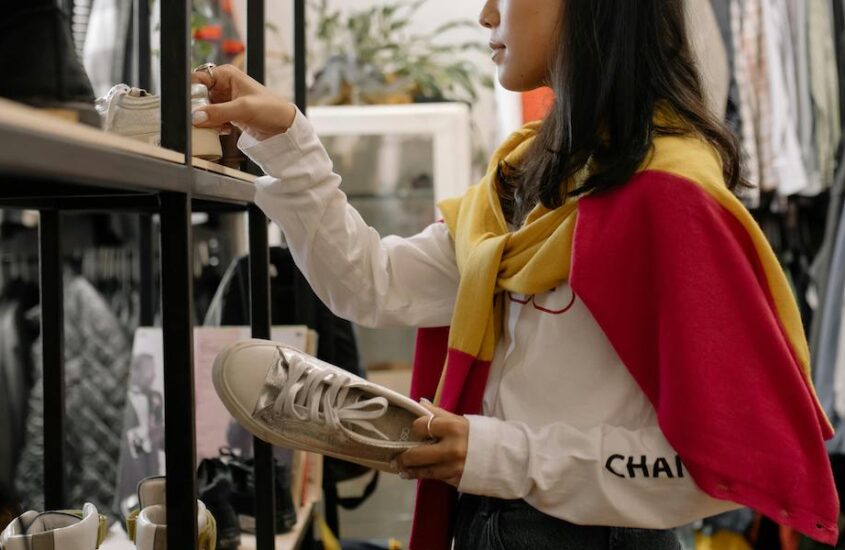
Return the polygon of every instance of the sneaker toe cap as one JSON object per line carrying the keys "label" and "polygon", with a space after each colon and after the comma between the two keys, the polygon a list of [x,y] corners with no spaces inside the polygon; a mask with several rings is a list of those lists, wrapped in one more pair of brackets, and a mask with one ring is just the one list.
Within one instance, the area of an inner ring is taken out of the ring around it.
{"label": "sneaker toe cap", "polygon": [[244,415],[248,417],[252,415],[261,393],[268,373],[276,361],[277,353],[274,346],[262,341],[249,341],[236,344],[224,350],[216,359],[213,370],[213,379],[216,391],[230,412],[241,421]]}

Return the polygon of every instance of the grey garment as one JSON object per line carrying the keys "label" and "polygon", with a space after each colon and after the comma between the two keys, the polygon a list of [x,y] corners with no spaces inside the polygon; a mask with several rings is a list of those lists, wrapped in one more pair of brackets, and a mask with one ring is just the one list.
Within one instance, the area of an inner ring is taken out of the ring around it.
{"label": "grey garment", "polygon": [[816,153],[814,131],[814,120],[815,116],[811,91],[810,70],[810,56],[808,30],[808,11],[807,0],[787,0],[787,7],[794,48],[796,81],[798,100],[797,111],[798,137],[811,188],[817,189],[821,186],[818,165],[818,158]]}
{"label": "grey garment", "polygon": [[[834,383],[842,319],[843,293],[845,289],[845,224],[840,223],[836,235],[826,288],[823,308],[816,315],[820,317],[819,324],[818,344],[815,349],[815,368],[813,374],[817,394],[823,409],[837,430],[833,439],[827,443],[829,453],[845,453],[845,430],[839,430],[840,421],[834,409],[835,399]],[[845,210],[840,209],[837,219],[845,214]]]}
{"label": "grey garment", "polygon": [[681,550],[680,541],[672,530],[656,530],[576,525],[540,512],[522,500],[506,500],[470,495],[461,495],[455,529],[455,550],[603,550]]}
{"label": "grey garment", "polygon": [[739,109],[740,96],[735,72],[736,68],[735,47],[731,23],[731,15],[730,0],[710,0],[728,56],[730,78],[725,122],[736,136],[742,136],[741,119]]}
{"label": "grey garment", "polygon": [[837,67],[835,61],[835,42],[833,24],[832,4],[825,0],[808,0],[808,25],[811,30],[809,37],[810,85],[814,111],[814,137],[817,165],[819,171],[822,190],[828,188],[833,184],[836,165],[836,154],[838,150],[842,131],[839,108],[839,88]]}
{"label": "grey garment", "polygon": [[[843,208],[845,204],[845,163],[840,160],[840,164],[834,184],[831,188],[826,221],[825,232],[822,244],[814,259],[809,271],[812,291],[815,295],[816,310],[814,314],[810,328],[810,349],[817,355],[821,344],[822,327],[829,295],[829,287],[832,261],[842,218]],[[818,368],[818,356],[814,366]]]}
{"label": "grey garment", "polygon": [[711,0],[711,4],[718,23],[722,38],[729,56],[731,68],[733,68],[734,45],[731,27],[730,0]]}
{"label": "grey garment", "polygon": [[[120,444],[122,438],[123,418],[131,354],[130,338],[98,292],[83,277],[65,278],[65,320],[66,432],[66,462],[68,504],[91,502],[103,513],[111,509],[116,482]],[[27,439],[18,469],[18,490],[28,508],[43,509],[43,400],[40,340],[33,348],[35,379],[29,402],[29,416],[27,420]]]}

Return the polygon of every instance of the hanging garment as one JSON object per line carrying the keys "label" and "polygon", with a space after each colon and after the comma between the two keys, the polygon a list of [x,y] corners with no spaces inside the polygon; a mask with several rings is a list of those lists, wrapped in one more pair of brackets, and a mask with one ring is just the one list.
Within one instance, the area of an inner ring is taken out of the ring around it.
{"label": "hanging garment", "polygon": [[24,436],[28,409],[28,398],[32,384],[32,360],[30,351],[38,330],[25,318],[25,313],[38,302],[38,289],[34,284],[20,280],[14,280],[6,283],[0,298],[0,443],[0,486],[9,488],[14,487],[18,459],[25,440]]}
{"label": "hanging garment", "polygon": [[843,207],[845,203],[845,163],[840,163],[834,184],[830,191],[822,245],[813,260],[810,270],[810,275],[812,282],[809,301],[816,306],[810,330],[810,343],[811,349],[817,357],[822,345],[821,338],[823,324],[828,317],[825,310],[831,302],[829,294],[831,287],[834,254],[837,247],[839,228],[842,223]]}
{"label": "hanging garment", "polygon": [[769,101],[770,139],[769,149],[773,152],[772,161],[772,175],[777,190],[781,195],[788,196],[806,190],[809,184],[798,136],[798,95],[794,47],[787,6],[782,0],[761,0],[763,19],[765,26],[764,38]]}
{"label": "hanging garment", "polygon": [[[837,362],[839,355],[840,339],[842,323],[843,293],[845,289],[845,224],[840,223],[836,236],[825,293],[824,305],[820,313],[818,345],[815,350],[814,373],[814,381],[821,406],[830,420],[836,431],[833,439],[827,443],[828,452],[840,454],[845,453],[845,430],[841,430],[842,418],[836,412],[835,402],[836,398],[835,385]],[[845,209],[839,211],[838,219],[845,215]]]}
{"label": "hanging garment", "polygon": [[690,32],[690,40],[702,80],[707,105],[712,113],[720,119],[724,119],[726,113],[730,83],[730,69],[726,45],[723,40],[716,16],[710,3],[699,0],[686,0],[687,19]]}
{"label": "hanging garment", "polygon": [[812,191],[819,192],[830,187],[834,182],[836,163],[836,156],[839,150],[841,131],[839,86],[834,43],[832,6],[828,0],[807,0],[809,35],[809,57],[810,87],[813,101],[814,127],[814,139],[819,177],[820,188]]}
{"label": "hanging garment", "polygon": [[132,10],[132,2],[116,0],[94,0],[88,22],[88,28],[85,40],[83,62],[95,93],[96,98],[105,95],[114,84],[125,81],[128,74],[127,53],[127,37],[131,36],[130,25]]}
{"label": "hanging garment", "polygon": [[[818,350],[821,344],[822,320],[826,318],[825,309],[830,301],[828,298],[829,278],[832,268],[832,260],[837,240],[838,228],[842,221],[842,211],[845,195],[845,141],[839,147],[836,174],[833,185],[830,190],[824,240],[820,249],[813,261],[811,272],[813,284],[811,291],[811,298],[816,307],[816,311],[811,328],[810,344],[813,351]],[[833,0],[836,55],[839,76],[839,90],[845,90],[845,0]],[[845,94],[840,93],[840,118],[845,117]]]}
{"label": "hanging garment", "polygon": [[786,0],[789,27],[791,32],[793,47],[797,101],[793,106],[795,109],[799,143],[801,147],[803,162],[807,176],[807,187],[804,192],[812,194],[821,187],[818,171],[817,160],[814,138],[814,114],[810,84],[809,34],[808,21],[808,8],[806,0]]}
{"label": "hanging garment", "polygon": [[745,160],[746,178],[756,188],[742,192],[742,198],[751,208],[759,205],[759,191],[772,190],[777,187],[773,167],[773,153],[771,149],[770,86],[768,78],[767,55],[765,44],[765,25],[762,0],[731,0],[731,14],[735,51],[735,75],[739,89],[740,107],[740,115],[743,121],[741,141]]}
{"label": "hanging garment", "polygon": [[718,23],[728,58],[729,80],[729,93],[725,116],[726,123],[736,136],[742,136],[741,121],[739,110],[739,91],[735,74],[735,49],[731,23],[731,0],[712,0],[711,4]]}
{"label": "hanging garment", "polygon": [[[80,277],[66,277],[64,287],[64,307],[66,403],[66,453],[67,493],[68,503],[91,502],[104,514],[111,509],[114,497],[131,352],[131,345],[128,336],[103,299],[87,281]],[[25,445],[18,469],[17,488],[29,509],[43,509],[43,399],[40,340],[33,348],[35,370],[34,385],[30,396]]]}

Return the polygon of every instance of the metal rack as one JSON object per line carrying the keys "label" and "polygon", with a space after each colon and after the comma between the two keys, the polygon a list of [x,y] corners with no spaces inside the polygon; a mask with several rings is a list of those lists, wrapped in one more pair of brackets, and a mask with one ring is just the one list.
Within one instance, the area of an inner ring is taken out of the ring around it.
{"label": "metal rack", "polygon": [[[167,525],[167,542],[169,549],[197,548],[197,501],[192,296],[191,211],[217,209],[249,212],[249,230],[251,323],[253,337],[270,337],[269,284],[269,255],[266,217],[253,203],[253,180],[258,168],[250,166],[250,174],[225,169],[191,158],[190,121],[190,0],[161,1],[162,148],[155,148],[47,117],[33,110],[0,100],[0,206],[40,210],[39,258],[42,323],[44,411],[45,501],[47,509],[62,509],[74,503],[66,502],[64,436],[65,401],[62,267],[61,262],[62,212],[123,211],[140,214],[142,222],[141,256],[142,322],[151,325],[157,296],[153,292],[152,213],[160,214],[161,317],[163,321],[167,492]],[[257,549],[274,549],[274,489],[271,447],[255,440]],[[264,0],[248,0],[247,72],[258,81],[264,80]],[[305,110],[305,0],[294,0],[296,101]],[[134,0],[138,24],[135,30],[139,53],[138,84],[149,89],[150,63],[148,0]]]}

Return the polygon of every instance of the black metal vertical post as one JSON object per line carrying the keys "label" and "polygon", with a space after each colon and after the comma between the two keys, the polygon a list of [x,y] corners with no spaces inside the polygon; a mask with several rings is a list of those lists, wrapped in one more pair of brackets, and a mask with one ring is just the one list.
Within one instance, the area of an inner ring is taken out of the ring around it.
{"label": "black metal vertical post", "polygon": [[190,77],[190,24],[191,0],[168,0],[160,3],[161,15],[161,86],[162,90],[161,111],[162,128],[161,143],[163,147],[185,153],[187,165],[191,165],[190,100],[189,87]]}
{"label": "black metal vertical post", "polygon": [[156,306],[158,300],[155,292],[154,269],[154,249],[152,216],[148,214],[141,214],[139,222],[139,279],[140,313],[139,318],[140,326],[154,326]]}
{"label": "black metal vertical post", "polygon": [[[249,205],[249,220],[250,276],[250,303],[252,335],[254,338],[271,339],[271,328],[269,274],[269,257],[267,219],[261,210],[254,205]],[[255,477],[256,525],[257,550],[272,550],[275,546],[275,476],[273,458],[273,449],[271,445],[254,437],[253,442]]]}
{"label": "black metal vertical post", "polygon": [[43,399],[44,477],[44,487],[45,505],[48,510],[62,509],[67,506],[65,476],[65,434],[64,425],[65,403],[63,278],[61,252],[60,213],[54,210],[40,211],[39,234],[41,324],[43,374]]}
{"label": "black metal vertical post", "polygon": [[306,36],[306,0],[294,0],[294,59],[295,103],[303,114],[306,114],[307,102],[307,90],[306,71],[307,67]]}
{"label": "black metal vertical post", "polygon": [[136,85],[141,88],[146,90],[150,90],[152,81],[151,76],[151,57],[150,34],[150,21],[149,0],[134,0],[135,25],[134,32],[136,42],[137,62],[137,70]]}
{"label": "black metal vertical post", "polygon": [[[194,388],[191,226],[191,173],[189,168],[184,175],[185,192],[181,193],[161,193],[161,278],[165,397],[165,443],[167,482],[166,490],[167,512],[167,548],[181,549],[197,548],[197,510],[195,401]],[[168,0],[160,3],[161,15],[161,54],[162,120],[161,142],[164,147],[184,153],[187,167],[192,165],[189,80],[191,0]]]}
{"label": "black metal vertical post", "polygon": [[164,371],[165,429],[167,521],[167,547],[182,549],[196,548],[197,534],[195,401],[193,348],[191,223],[190,196],[185,193],[166,192],[161,194],[161,256],[162,316]]}
{"label": "black metal vertical post", "polygon": [[[250,305],[252,334],[253,338],[271,339],[271,321],[269,275],[269,251],[267,225],[267,218],[259,208],[251,204],[248,209],[249,225],[250,281]],[[255,476],[256,533],[257,550],[272,550],[275,546],[275,477],[272,446],[254,437],[253,445]],[[247,0],[247,53],[246,62],[248,74],[262,84],[265,80],[265,0]],[[249,171],[256,174],[261,172],[250,162]]]}

